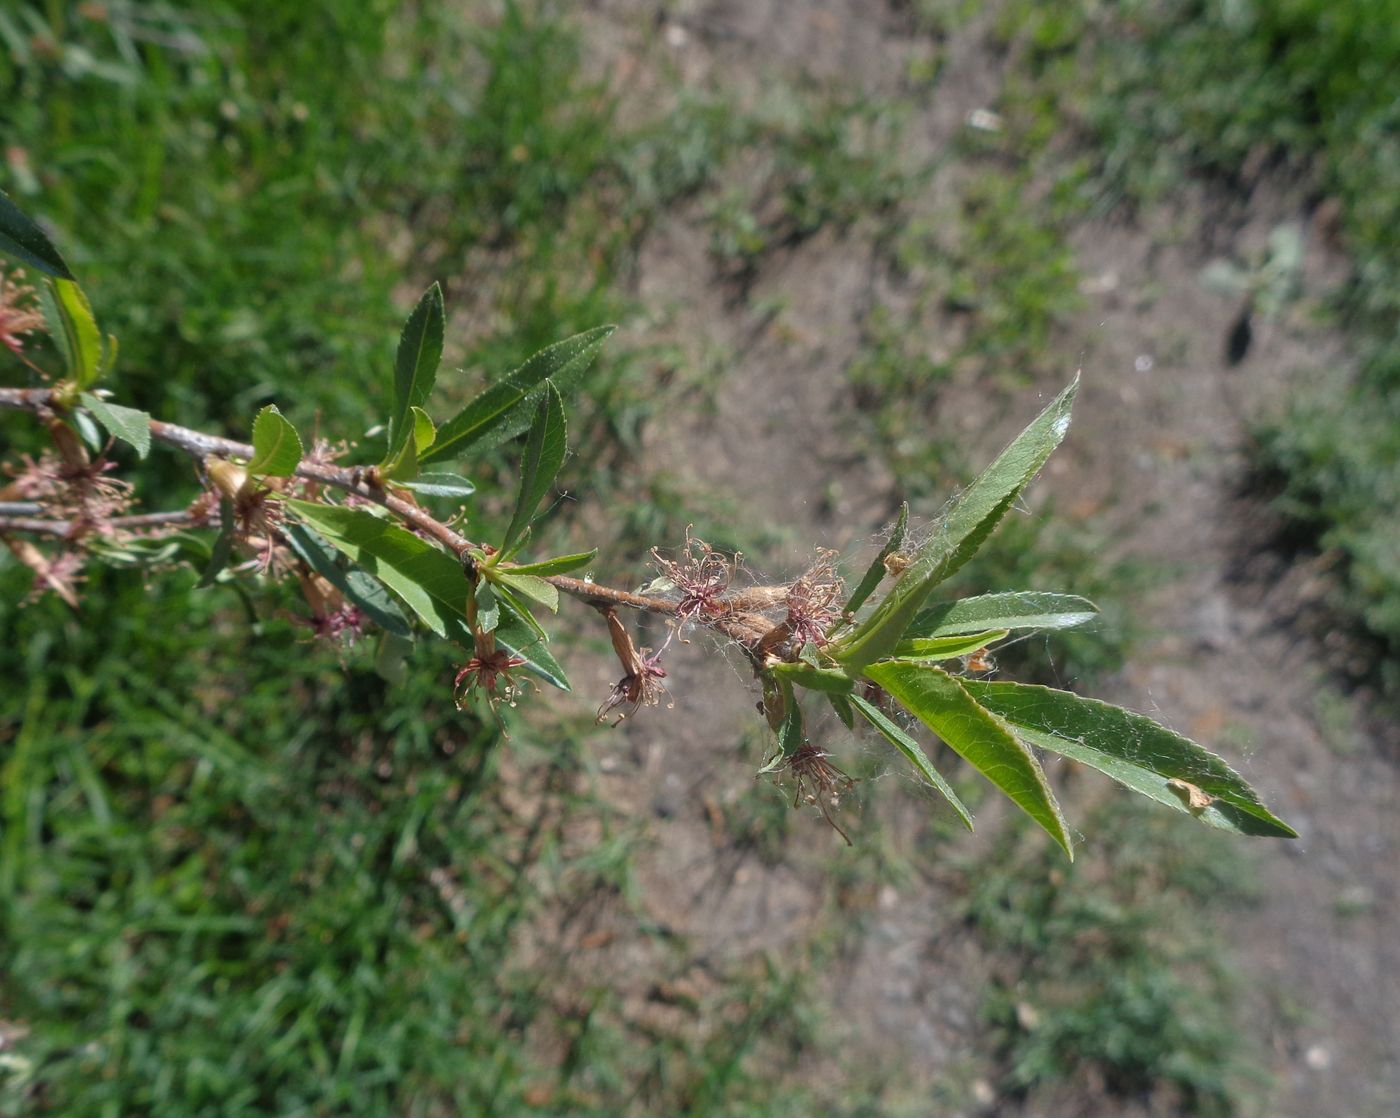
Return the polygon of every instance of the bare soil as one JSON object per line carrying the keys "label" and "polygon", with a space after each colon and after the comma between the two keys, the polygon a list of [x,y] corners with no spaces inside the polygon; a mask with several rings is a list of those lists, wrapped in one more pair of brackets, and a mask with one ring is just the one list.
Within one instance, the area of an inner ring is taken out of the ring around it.
{"label": "bare soil", "polygon": [[[1057,341],[1064,364],[1058,382],[1008,397],[976,383],[951,385],[947,412],[929,418],[930,435],[970,442],[975,460],[994,449],[1079,367],[1084,383],[1071,437],[1037,484],[1060,507],[1092,513],[1113,543],[1104,558],[1141,557],[1171,575],[1132,608],[1148,635],[1098,695],[1151,715],[1220,749],[1302,833],[1298,842],[1257,843],[1249,852],[1259,900],[1222,917],[1248,1003],[1244,1015],[1271,1063],[1258,1110],[1275,1115],[1376,1115],[1400,1113],[1400,782],[1394,732],[1336,684],[1329,647],[1307,623],[1325,589],[1325,570],[1272,552],[1269,511],[1244,491],[1248,425],[1312,370],[1347,360],[1342,340],[1299,314],[1259,326],[1246,360],[1230,367],[1222,354],[1237,308],[1202,288],[1199,271],[1214,254],[1254,249],[1281,220],[1308,221],[1303,202],[1282,182],[1249,198],[1182,197],[1175,212],[1093,222],[1073,237],[1086,306]],[[694,644],[669,657],[676,711],[646,711],[598,744],[601,788],[623,818],[644,822],[647,849],[638,867],[632,909],[603,906],[580,926],[570,969],[626,990],[639,1016],[673,1016],[759,957],[826,935],[832,946],[817,978],[842,1045],[911,1086],[968,1113],[988,1104],[975,1014],[992,961],[949,914],[950,872],[935,863],[896,879],[862,883],[859,859],[815,814],[800,814],[780,858],[731,834],[725,810],[751,794],[762,747],[745,674]],[[860,316],[881,276],[869,237],[824,233],[767,257],[745,299],[715,270],[702,213],[680,207],[645,238],[635,285],[640,302],[657,313],[653,328],[697,359],[717,346],[734,354],[710,414],[667,408],[650,426],[641,465],[724,495],[750,520],[784,526],[787,543],[762,561],[796,571],[816,545],[857,550],[886,524],[899,492],[884,466],[855,452],[846,367],[860,345]],[[601,0],[582,13],[592,61],[641,116],[678,81],[756,102],[773,82],[822,81],[873,95],[898,95],[906,62],[931,46],[912,34],[903,6],[864,0],[702,0],[668,5]],[[943,77],[907,132],[931,154],[948,147],[970,111],[994,103],[1006,70],[976,18],[941,44]],[[1166,1112],[1081,1092],[1035,1113],[1129,1114]],[[1344,262],[1311,235],[1304,282],[1314,296],[1344,274]],[[868,796],[899,856],[917,863],[921,852],[900,846],[900,819],[909,801]],[[991,841],[999,812],[989,803],[976,834],[941,847],[944,853]],[[612,670],[601,663],[581,692],[605,694]],[[776,318],[753,309],[778,298],[786,308]],[[931,205],[956,167],[934,178]]]}

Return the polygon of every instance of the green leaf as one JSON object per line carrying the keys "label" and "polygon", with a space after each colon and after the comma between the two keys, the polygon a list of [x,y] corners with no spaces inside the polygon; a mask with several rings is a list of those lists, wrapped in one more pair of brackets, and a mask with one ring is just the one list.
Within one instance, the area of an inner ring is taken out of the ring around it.
{"label": "green leaf", "polygon": [[540,640],[547,642],[548,636],[530,610],[510,588],[497,582],[494,587],[496,595],[504,606],[528,629]]}
{"label": "green leaf", "polygon": [[500,552],[506,552],[529,524],[541,500],[549,489],[563,463],[566,452],[566,430],[562,398],[551,382],[546,381],[544,394],[540,400],[530,431],[522,464],[520,486],[513,516],[500,547]]}
{"label": "green leaf", "polygon": [[483,570],[484,575],[487,571],[492,579],[505,586],[517,595],[525,598],[553,612],[557,612],[559,603],[559,592],[552,584],[534,575],[520,573],[518,569],[500,570],[492,570],[488,568]]}
{"label": "green leaf", "polygon": [[151,443],[150,428],[151,419],[148,414],[137,409],[112,404],[90,393],[85,392],[80,395],[81,402],[106,428],[112,435],[125,441],[135,449],[139,458],[144,459],[149,452]]}
{"label": "green leaf", "polygon": [[923,662],[949,660],[968,655],[1008,636],[1007,630],[992,630],[963,636],[902,640],[894,647],[894,656],[901,659]]}
{"label": "green leaf", "polygon": [[[1005,721],[1021,739],[1095,768],[1128,787],[1170,807],[1192,814],[1209,825],[1250,835],[1296,838],[1296,833],[1263,806],[1256,792],[1223,761],[1201,746],[1143,716],[1103,702],[1044,687],[1005,682],[966,680],[963,686],[983,706]],[[1213,800],[1207,805],[1191,806],[1190,788],[1195,787]]]}
{"label": "green leaf", "polygon": [[439,636],[447,636],[450,627],[455,640],[464,631],[466,598],[469,586],[457,559],[410,532],[363,509],[324,505],[288,498],[285,505],[304,522],[312,525],[337,549],[372,576],[394,591],[425,624]]}
{"label": "green leaf", "polygon": [[119,342],[115,335],[107,334],[100,363],[99,376],[104,377],[109,375],[116,367],[119,351]]}
{"label": "green leaf", "polygon": [[212,586],[219,575],[227,565],[232,553],[234,541],[236,516],[232,499],[224,495],[220,502],[220,527],[207,564],[194,588],[203,589]]}
{"label": "green leaf", "polygon": [[902,502],[894,528],[889,539],[869,567],[859,584],[842,609],[842,614],[854,614],[868,599],[888,573],[884,561],[903,545],[907,527],[909,507],[907,502]]}
{"label": "green leaf", "polygon": [[853,709],[847,696],[827,693],[827,697],[834,711],[848,730],[854,730],[854,720]]}
{"label": "green leaf", "polygon": [[393,404],[388,424],[388,450],[384,463],[396,460],[408,442],[416,424],[410,421],[411,409],[424,405],[433,388],[442,353],[445,322],[442,292],[439,284],[434,283],[423,295],[403,327],[396,354]]}
{"label": "green leaf", "polygon": [[936,770],[917,741],[908,735],[875,706],[860,696],[852,695],[849,700],[852,706],[902,754],[934,788],[944,796],[970,832],[973,828],[973,816],[944,777]]}
{"label": "green leaf", "polygon": [[617,327],[602,326],[574,336],[540,351],[498,383],[488,389],[440,427],[435,444],[421,460],[422,464],[442,459],[459,457],[469,448],[479,443],[482,450],[490,449],[517,435],[529,425],[545,380],[549,378],[560,392],[570,392],[582,378],[597,351]]}
{"label": "green leaf", "polygon": [[254,453],[247,466],[248,473],[253,476],[289,477],[293,475],[301,459],[303,451],[300,439],[291,423],[283,417],[275,405],[269,404],[260,410],[253,423],[252,441]]}
{"label": "green leaf", "polygon": [[920,611],[903,634],[905,638],[940,638],[992,629],[1067,629],[1086,623],[1097,615],[1097,607],[1086,599],[1074,595],[1037,592],[1006,592],[973,597],[929,607]]}
{"label": "green leaf", "polygon": [[477,610],[477,625],[482,632],[492,632],[499,626],[501,609],[494,590],[488,582],[481,581],[473,588]]}
{"label": "green leaf", "polygon": [[785,702],[784,714],[778,728],[777,735],[779,752],[782,757],[790,757],[801,748],[805,741],[803,721],[800,707],[790,685],[783,683],[783,691]]}
{"label": "green leaf", "polygon": [[566,573],[588,565],[597,556],[597,548],[587,552],[565,555],[533,563],[518,565],[502,570],[514,575],[531,575],[543,577]]}
{"label": "green leaf", "polygon": [[571,691],[571,686],[562,668],[550,652],[546,643],[527,626],[514,617],[506,616],[496,630],[495,637],[496,645],[525,660],[524,668],[554,686],[566,692]]}
{"label": "green leaf", "polygon": [[354,566],[346,567],[335,549],[317,534],[302,524],[286,525],[283,533],[292,549],[310,568],[333,586],[350,602],[359,608],[378,627],[401,638],[410,638],[412,630],[408,622],[391,596],[380,583],[364,571]]}
{"label": "green leaf", "polygon": [[853,672],[889,654],[906,630],[933,587],[954,573],[976,552],[1067,432],[1078,381],[1077,377],[956,500],[943,523],[872,614],[851,633],[828,650]]}
{"label": "green leaf", "polygon": [[1037,759],[1001,719],[977,703],[959,679],[934,666],[894,661],[869,665],[864,674],[878,684],[1009,797],[1049,833],[1073,857],[1072,844],[1062,814]]}
{"label": "green leaf", "polygon": [[50,276],[62,280],[72,281],[74,276],[58,251],[40,227],[17,207],[4,192],[0,190],[0,253],[6,253]]}
{"label": "green leaf", "polygon": [[396,455],[381,468],[386,479],[404,483],[411,481],[419,475],[419,457],[433,443],[435,436],[435,428],[430,417],[420,408],[414,407],[409,410],[412,421],[412,437],[405,440]]}
{"label": "green leaf", "polygon": [[413,480],[399,483],[406,488],[429,497],[459,498],[469,496],[475,492],[475,484],[460,475],[444,472],[419,473]]}
{"label": "green leaf", "polygon": [[854,687],[854,679],[842,670],[817,667],[803,662],[787,662],[773,665],[769,670],[774,676],[791,684],[800,686],[823,693],[838,695],[849,695]]}
{"label": "green leaf", "polygon": [[413,644],[408,639],[386,631],[381,636],[376,650],[375,663],[375,672],[391,686],[402,686],[408,678],[407,658]]}
{"label": "green leaf", "polygon": [[103,340],[87,297],[75,281],[63,279],[50,279],[42,294],[41,303],[51,335],[57,343],[70,376],[79,389],[90,388],[102,373],[104,351]]}

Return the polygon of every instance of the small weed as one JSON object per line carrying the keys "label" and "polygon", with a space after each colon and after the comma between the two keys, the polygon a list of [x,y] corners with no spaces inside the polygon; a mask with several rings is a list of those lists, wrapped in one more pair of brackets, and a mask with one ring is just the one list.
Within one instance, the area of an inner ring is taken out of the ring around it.
{"label": "small weed", "polygon": [[1234,886],[1242,867],[1221,859],[1222,847],[1205,836],[1188,836],[1165,820],[1146,827],[1111,804],[1099,810],[1095,824],[1111,835],[1112,863],[1087,851],[1070,867],[1048,864],[1041,849],[1029,851],[1013,828],[996,855],[967,869],[966,917],[1007,964],[982,1009],[1004,1062],[1000,1090],[1018,1096],[1057,1081],[1100,1078],[1109,1093],[1154,1100],[1183,1114],[1227,1115],[1235,1112],[1249,1059],[1228,1011],[1232,978],[1219,945],[1210,939],[1200,918],[1201,908],[1237,896]]}

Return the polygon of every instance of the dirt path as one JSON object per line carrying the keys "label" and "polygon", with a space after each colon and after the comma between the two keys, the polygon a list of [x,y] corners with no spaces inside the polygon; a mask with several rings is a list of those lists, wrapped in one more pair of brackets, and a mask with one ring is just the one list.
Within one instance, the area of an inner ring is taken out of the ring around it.
{"label": "dirt path", "polygon": [[[1216,745],[1303,834],[1299,843],[1260,844],[1249,852],[1260,900],[1226,918],[1247,991],[1248,1011],[1271,1055],[1270,1114],[1389,1115],[1400,1105],[1400,890],[1400,772],[1380,741],[1359,729],[1364,712],[1329,689],[1317,646],[1302,634],[1298,612],[1316,590],[1307,571],[1286,567],[1258,547],[1268,517],[1239,494],[1247,417],[1279,398],[1291,379],[1340,356],[1336,339],[1299,321],[1262,326],[1243,365],[1226,367],[1221,350],[1235,309],[1202,289],[1198,272],[1213,252],[1249,248],[1301,210],[1286,197],[1256,199],[1233,225],[1210,224],[1202,207],[1170,218],[1209,233],[1165,247],[1157,228],[1112,224],[1082,228],[1074,243],[1088,305],[1060,340],[1066,371],[1082,363],[1085,383],[1071,441],[1039,483],[1063,506],[1095,508],[1109,527],[1115,556],[1148,559],[1174,576],[1133,608],[1149,633],[1124,671],[1098,693]],[[682,950],[627,938],[594,959],[649,1012],[660,1012],[656,989],[680,982],[699,990],[756,953],[802,942],[822,920],[850,922],[822,982],[839,1026],[868,1051],[892,1053],[917,1084],[968,1078],[981,981],[990,963],[947,915],[947,892],[936,867],[862,895],[832,885],[845,851],[818,820],[802,816],[781,858],[733,841],[725,812],[750,794],[758,750],[751,700],[735,673],[692,647],[672,657],[675,716],[637,718],[600,747],[605,789],[632,819],[650,816],[651,851],[638,870],[637,904]],[[636,288],[643,305],[664,309],[669,337],[693,356],[716,344],[734,353],[712,417],[668,412],[649,431],[645,463],[735,498],[746,516],[787,526],[789,545],[765,560],[797,567],[813,545],[847,548],[881,526],[893,498],[892,478],[876,463],[852,455],[845,368],[860,342],[860,313],[877,278],[869,241],[825,233],[767,259],[745,301],[715,278],[701,213],[678,211],[646,239]],[[594,5],[584,27],[600,61],[640,91],[664,89],[663,70],[760,98],[767,75],[839,78],[870,93],[893,92],[904,63],[920,49],[900,13],[866,2],[685,3],[656,23],[649,5],[617,1]],[[968,112],[994,101],[1000,76],[974,24],[943,45],[944,80],[909,132],[932,152],[946,146]],[[1340,263],[1314,247],[1304,272],[1311,291],[1335,280]],[[1009,429],[1035,409],[1029,392],[1003,422]],[[959,431],[989,450],[1006,430]],[[777,320],[753,310],[780,298],[787,309]]]}

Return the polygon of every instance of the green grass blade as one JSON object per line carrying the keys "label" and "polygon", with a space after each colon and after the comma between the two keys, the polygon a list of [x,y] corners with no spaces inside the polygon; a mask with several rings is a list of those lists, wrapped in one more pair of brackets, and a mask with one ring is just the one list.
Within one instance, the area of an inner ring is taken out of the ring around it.
{"label": "green grass blade", "polygon": [[[1296,837],[1296,832],[1264,807],[1255,791],[1220,758],[1190,740],[1145,717],[1103,702],[1044,687],[1016,683],[967,680],[963,685],[979,703],[1009,724],[1017,735],[1035,745],[1096,768],[1127,787],[1165,805],[1190,814],[1212,826],[1244,834],[1277,837]],[[1209,804],[1191,794],[1193,787],[1210,799]]]}
{"label": "green grass blade", "polygon": [[1001,718],[979,704],[959,679],[934,666],[892,661],[869,665],[864,674],[888,692],[1036,821],[1073,857],[1072,843],[1062,814],[1038,761]]}

